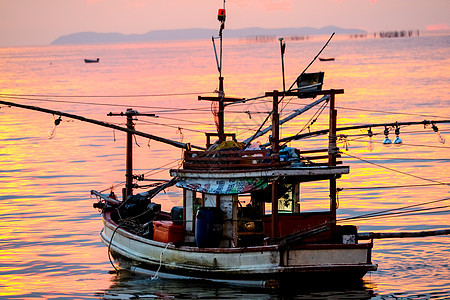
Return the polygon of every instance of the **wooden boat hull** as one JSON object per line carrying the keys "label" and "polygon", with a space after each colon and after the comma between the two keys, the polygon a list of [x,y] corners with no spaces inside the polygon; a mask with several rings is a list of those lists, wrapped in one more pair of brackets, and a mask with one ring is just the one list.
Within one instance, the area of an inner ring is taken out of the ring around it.
{"label": "wooden boat hull", "polygon": [[111,218],[109,213],[103,213],[104,228],[101,233],[102,242],[106,245],[118,264],[119,268],[128,270],[133,272],[168,278],[203,279],[231,283],[238,283],[244,285],[271,287],[287,281],[298,280],[335,280],[345,278],[345,280],[360,280],[369,271],[375,271],[378,267],[370,262],[372,244],[322,244],[308,245],[286,248],[275,245],[235,248],[202,248],[186,246],[178,247],[171,243],[167,244],[144,238],[131,233],[117,226]]}

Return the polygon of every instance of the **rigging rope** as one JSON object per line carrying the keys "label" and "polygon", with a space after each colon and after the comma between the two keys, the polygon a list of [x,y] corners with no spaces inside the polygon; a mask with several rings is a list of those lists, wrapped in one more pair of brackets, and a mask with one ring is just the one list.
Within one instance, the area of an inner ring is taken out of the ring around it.
{"label": "rigging rope", "polygon": [[[327,105],[329,101],[329,100],[324,101],[322,104],[318,109],[308,121],[303,127],[297,134],[297,135],[304,131],[307,127],[310,132],[310,126],[314,124],[317,120],[318,118],[323,112]],[[285,145],[289,142],[288,141],[283,144],[284,145]]]}
{"label": "rigging rope", "polygon": [[[170,167],[166,167],[173,164],[173,167],[178,166],[179,159],[177,159],[170,161],[170,162],[148,171],[144,173],[143,174],[143,175],[152,176],[172,168],[172,166]],[[111,190],[120,186],[124,185],[127,182],[123,181],[112,185],[112,186],[100,191],[100,193],[102,193],[106,191]]]}
{"label": "rigging rope", "polygon": [[[92,102],[70,101],[57,100],[43,99],[37,99],[20,97],[10,96],[3,96],[2,97],[0,93],[0,98],[14,99],[23,100],[36,101],[56,103],[62,103],[79,104],[88,105],[103,106],[124,107],[128,107],[131,105],[127,104],[102,103]],[[163,109],[169,113],[173,113],[175,111],[207,111],[207,109],[203,107],[201,108],[174,108],[154,106],[137,105],[133,105],[133,107],[138,108],[159,109]],[[160,113],[162,112],[157,112]]]}
{"label": "rigging rope", "polygon": [[416,207],[424,205],[436,203],[450,200],[450,196],[442,199],[430,201],[428,202],[410,205],[398,208],[391,209],[370,213],[365,214],[353,217],[350,217],[338,220],[339,221],[346,221],[358,219],[368,218],[372,218],[391,215],[398,215],[408,213],[422,211],[420,210],[426,211],[424,210],[438,209],[442,208],[449,207],[450,205],[441,206],[441,207],[430,208],[420,209],[394,213],[395,211],[399,211],[405,209]]}
{"label": "rigging rope", "polygon": [[215,93],[212,91],[207,91],[203,92],[199,92],[177,93],[154,94],[136,94],[114,95],[63,95],[41,94],[18,94],[0,93],[0,96],[10,96],[15,97],[13,96],[24,97],[44,97],[67,98],[122,98],[145,97],[155,97],[174,96],[178,96],[198,94],[204,94]]}
{"label": "rigging rope", "polygon": [[[417,215],[431,214],[440,213],[445,213],[450,212],[450,210],[430,211],[428,210],[432,210],[450,207],[450,205],[445,205],[447,206],[435,207],[436,208],[419,209],[402,212],[394,213],[381,214],[376,216],[372,216],[361,218],[362,219],[376,219],[387,218],[398,217]],[[360,219],[355,217],[354,219],[345,219],[337,220],[337,222],[345,222],[357,220]],[[424,211],[429,211],[427,212]]]}
{"label": "rigging rope", "polygon": [[346,190],[362,190],[381,189],[401,188],[420,187],[432,186],[449,185],[446,183],[442,183],[444,184],[438,183],[433,183],[431,184],[420,184],[408,185],[388,186],[383,186],[363,187],[354,187],[340,188],[336,189],[339,191]]}
{"label": "rigging rope", "polygon": [[176,128],[177,130],[181,129],[194,132],[201,133],[205,133],[205,131],[203,131],[192,129],[187,128],[174,125],[165,124],[154,122],[149,121],[139,120],[140,123],[142,123],[154,125],[163,126],[172,128]]}
{"label": "rigging rope", "polygon": [[[333,33],[325,44],[317,54],[314,58],[308,65],[300,74],[297,78],[304,74],[307,70],[314,62],[319,56],[327,46],[335,34],[334,31]],[[273,113],[273,111],[271,111],[267,116],[256,132],[252,137],[248,143],[249,145],[251,142],[261,130],[264,125],[265,125],[267,121]],[[291,85],[288,90],[290,92],[297,81],[297,79],[291,84]],[[284,98],[284,93],[278,102],[279,104]]]}
{"label": "rigging rope", "polygon": [[388,167],[383,166],[379,164],[369,161],[365,159],[360,158],[345,152],[339,151],[339,153],[365,162],[379,167],[382,168],[395,172],[412,177],[419,179],[436,183],[443,185],[449,185],[450,187],[450,183],[445,183],[435,180],[427,178],[426,178],[416,175],[401,171]]}
{"label": "rigging rope", "polygon": [[387,111],[375,110],[365,109],[357,108],[353,108],[338,106],[335,107],[337,108],[347,110],[361,111],[374,112],[388,114],[408,115],[416,116],[420,116],[432,118],[442,118],[446,119],[449,117],[437,116],[425,114],[406,113],[398,112]]}

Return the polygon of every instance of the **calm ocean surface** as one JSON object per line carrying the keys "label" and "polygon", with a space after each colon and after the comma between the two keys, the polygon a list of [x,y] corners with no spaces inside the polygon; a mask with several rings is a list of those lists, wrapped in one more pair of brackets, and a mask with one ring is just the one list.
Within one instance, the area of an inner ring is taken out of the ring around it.
{"label": "calm ocean surface", "polygon": [[[288,291],[271,292],[198,282],[173,281],[112,274],[106,247],[100,242],[99,233],[102,227],[100,213],[91,206],[96,200],[90,197],[90,190],[107,190],[114,184],[116,193],[120,193],[125,171],[125,134],[63,117],[52,140],[47,136],[57,116],[0,105],[0,299],[287,299],[450,299],[450,236],[378,240],[374,240],[373,259],[380,269],[366,275],[360,286],[337,287],[330,283],[320,283],[317,287],[297,286]],[[159,118],[141,117],[136,121],[138,130],[201,146],[205,144],[204,131],[215,131],[210,103],[198,101],[197,96],[213,92],[217,87],[217,71],[211,41],[197,41],[130,44],[0,48],[0,99],[57,110],[124,125],[124,117],[107,117],[108,112],[120,113],[128,108],[158,114]],[[308,71],[325,71],[325,88],[344,89],[346,94],[337,96],[338,126],[375,123],[450,119],[450,35],[388,39],[351,39],[335,37],[321,57],[336,57],[334,62],[315,62]],[[373,128],[374,149],[369,152],[367,130],[346,131],[341,138],[342,161],[350,166],[351,173],[338,181],[340,188],[338,218],[342,219],[378,211],[410,206],[421,211],[353,221],[361,231],[392,232],[450,229],[449,187],[441,184],[450,182],[450,124],[438,124],[439,131],[448,141],[442,145],[433,129],[418,125],[399,128],[403,146],[385,148],[382,144],[384,128]],[[226,95],[250,98],[282,87],[279,42],[251,43],[245,40],[224,40],[224,71]],[[182,151],[163,144],[137,137],[135,148],[135,173],[158,179],[169,179],[168,169],[178,167]],[[270,110],[270,98],[226,107],[226,127],[242,140],[251,135]],[[313,39],[306,41],[288,41],[285,59],[288,86],[316,55],[327,39]],[[302,188],[302,204],[305,211],[328,207],[322,186],[306,183]],[[282,136],[304,132],[317,109],[313,109],[283,127]],[[155,200],[167,209],[182,202],[179,191],[174,187]],[[305,150],[326,147],[326,136],[290,143]],[[293,98],[283,101],[283,116],[303,107],[310,101]],[[327,108],[310,128],[313,132],[326,126],[328,113]],[[99,64],[85,64],[83,58],[98,58]],[[392,129],[389,138],[396,138]]]}

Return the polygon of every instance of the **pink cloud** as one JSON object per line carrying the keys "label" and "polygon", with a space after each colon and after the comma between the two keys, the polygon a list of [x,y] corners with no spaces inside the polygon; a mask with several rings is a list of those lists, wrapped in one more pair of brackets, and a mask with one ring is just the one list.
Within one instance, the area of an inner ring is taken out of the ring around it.
{"label": "pink cloud", "polygon": [[[255,1],[233,1],[235,5],[242,8],[252,6],[252,5],[256,7],[262,7],[264,11],[281,11],[279,10],[289,11],[291,8],[291,0],[259,0]],[[254,5],[249,2],[258,2]]]}
{"label": "pink cloud", "polygon": [[266,11],[274,11],[283,10],[287,11],[290,10],[291,6],[291,1],[287,0],[261,0],[262,4]]}
{"label": "pink cloud", "polygon": [[[372,4],[377,2],[380,0],[370,0],[370,1]],[[334,0],[334,1],[338,2],[342,2],[345,0]]]}
{"label": "pink cloud", "polygon": [[444,23],[440,24],[431,24],[426,26],[426,30],[434,31],[437,30],[450,30],[450,26],[448,24]]}

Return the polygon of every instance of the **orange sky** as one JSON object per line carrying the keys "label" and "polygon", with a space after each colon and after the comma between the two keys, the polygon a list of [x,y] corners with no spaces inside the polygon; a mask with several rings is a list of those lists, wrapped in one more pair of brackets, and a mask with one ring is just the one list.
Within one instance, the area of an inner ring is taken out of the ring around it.
{"label": "orange sky", "polygon": [[[140,34],[153,30],[191,28],[216,28],[218,24],[216,19],[217,9],[222,7],[224,0],[40,0],[0,0],[0,46],[47,45],[60,36],[83,31],[134,33]],[[358,28],[370,31],[421,29],[450,29],[450,0],[281,0],[226,0],[227,28],[261,27],[270,28],[309,26],[318,28],[330,25],[348,28]]]}

